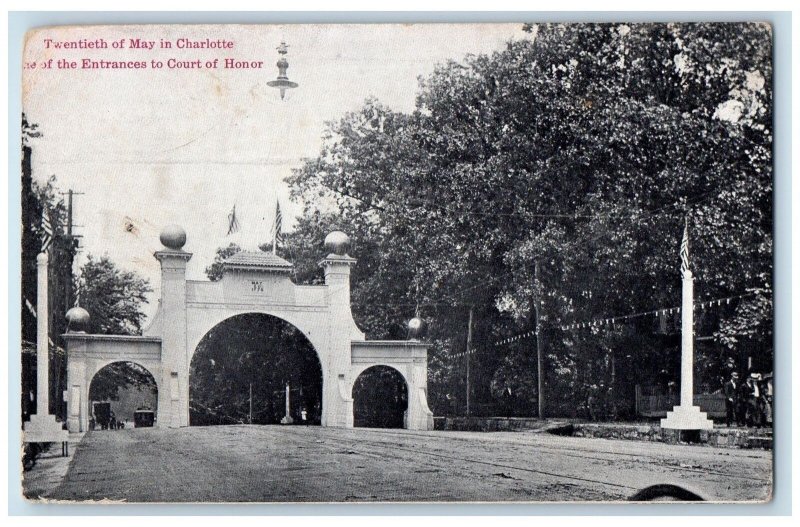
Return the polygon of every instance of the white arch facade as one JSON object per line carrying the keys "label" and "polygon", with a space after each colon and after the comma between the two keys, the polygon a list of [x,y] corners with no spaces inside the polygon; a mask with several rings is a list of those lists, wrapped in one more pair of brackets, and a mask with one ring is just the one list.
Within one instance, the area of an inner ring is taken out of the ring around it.
{"label": "white arch facade", "polygon": [[385,365],[398,369],[408,384],[409,404],[406,419],[406,428],[426,430],[433,429],[433,416],[427,405],[427,345],[417,341],[368,341],[353,320],[350,304],[350,269],[357,261],[344,254],[330,254],[319,263],[325,271],[325,285],[300,287],[291,281],[292,264],[276,256],[262,252],[241,252],[223,262],[223,277],[215,282],[186,280],[186,266],[192,255],[181,248],[165,248],[154,255],[161,265],[161,297],[156,315],[142,337],[104,336],[70,332],[65,335],[68,354],[68,426],[71,433],[88,430],[88,384],[101,363],[129,360],[140,364],[153,374],[158,384],[157,427],[183,427],[189,425],[189,366],[198,344],[212,328],[231,317],[248,313],[261,313],[279,318],[293,325],[305,335],[317,353],[323,375],[322,426],[353,427],[352,386],[359,374],[370,366]]}
{"label": "white arch facade", "polygon": [[89,394],[90,385],[95,375],[104,367],[116,362],[133,362],[145,368],[153,377],[157,385],[159,404],[161,404],[163,375],[161,360],[160,339],[143,337],[106,335],[90,335],[83,333],[68,333],[67,384],[67,399],[68,405],[67,420],[69,432],[88,431],[91,412]]}

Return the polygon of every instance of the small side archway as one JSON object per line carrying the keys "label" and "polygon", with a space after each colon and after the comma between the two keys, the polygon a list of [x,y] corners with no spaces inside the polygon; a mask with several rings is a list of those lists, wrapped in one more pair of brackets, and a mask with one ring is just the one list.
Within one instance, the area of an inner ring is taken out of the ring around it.
{"label": "small side archway", "polygon": [[153,426],[157,417],[158,405],[158,382],[155,375],[146,367],[138,362],[127,360],[115,360],[102,363],[96,363],[88,384],[87,409],[89,428],[110,429],[138,426]]}
{"label": "small side archway", "polygon": [[404,375],[398,369],[387,365],[379,364],[366,368],[358,374],[353,384],[352,392],[353,404],[353,427],[390,428],[407,428],[407,423],[409,400],[409,392],[408,383]]}

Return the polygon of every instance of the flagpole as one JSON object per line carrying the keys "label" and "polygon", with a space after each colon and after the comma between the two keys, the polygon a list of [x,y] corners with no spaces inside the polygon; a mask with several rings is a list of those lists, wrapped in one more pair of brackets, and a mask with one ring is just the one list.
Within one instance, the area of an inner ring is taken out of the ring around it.
{"label": "flagpole", "polygon": [[273,234],[272,255],[276,255],[277,236],[278,224],[277,226],[278,205],[278,201],[276,197],[276,206],[274,219],[273,226]]}

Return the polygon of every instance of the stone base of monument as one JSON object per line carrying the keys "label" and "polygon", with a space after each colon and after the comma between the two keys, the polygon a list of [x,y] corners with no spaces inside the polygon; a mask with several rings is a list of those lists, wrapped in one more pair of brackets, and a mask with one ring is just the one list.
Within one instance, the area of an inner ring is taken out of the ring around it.
{"label": "stone base of monument", "polygon": [[80,433],[80,422],[79,417],[71,416],[67,418],[67,428],[70,433]]}
{"label": "stone base of monument", "polygon": [[713,421],[707,417],[706,413],[701,411],[698,406],[685,406],[681,405],[673,407],[673,411],[667,413],[667,417],[661,420],[661,428],[681,430],[713,430]]}
{"label": "stone base of monument", "polygon": [[281,420],[281,424],[293,424],[293,420],[292,418],[288,416],[284,416]]}
{"label": "stone base of monument", "polygon": [[32,414],[29,422],[24,422],[23,437],[23,442],[30,443],[64,442],[68,441],[69,435],[68,431],[62,428],[62,423],[57,421],[53,415],[44,415]]}

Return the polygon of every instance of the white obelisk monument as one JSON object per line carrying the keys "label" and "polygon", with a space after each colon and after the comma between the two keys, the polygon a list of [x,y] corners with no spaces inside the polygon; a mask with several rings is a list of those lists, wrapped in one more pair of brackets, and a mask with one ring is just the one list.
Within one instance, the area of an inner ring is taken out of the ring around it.
{"label": "white obelisk monument", "polygon": [[706,413],[701,411],[699,407],[693,405],[693,372],[694,364],[693,341],[693,276],[689,268],[688,227],[688,220],[687,218],[680,250],[682,276],[683,274],[682,293],[681,330],[682,335],[681,346],[681,380],[680,405],[673,408],[661,422],[661,428],[684,430],[708,430],[713,429],[713,421],[707,418]]}
{"label": "white obelisk monument", "polygon": [[24,423],[24,442],[62,442],[68,440],[68,432],[62,428],[62,423],[57,422],[54,415],[49,414],[49,338],[48,315],[48,252],[43,251],[37,257],[37,409],[36,414],[31,415],[29,422]]}
{"label": "white obelisk monument", "polygon": [[285,416],[281,419],[281,424],[292,424],[293,420],[290,415],[290,386],[287,381],[285,388]]}

